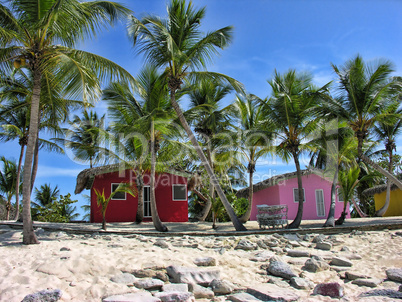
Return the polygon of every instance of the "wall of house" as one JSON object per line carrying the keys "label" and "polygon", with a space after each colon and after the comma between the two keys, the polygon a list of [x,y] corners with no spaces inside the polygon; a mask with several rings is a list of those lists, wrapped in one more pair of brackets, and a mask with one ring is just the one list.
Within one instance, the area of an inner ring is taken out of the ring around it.
{"label": "wall of house", "polygon": [[[167,173],[159,175],[156,175],[155,184],[156,182],[155,193],[156,201],[159,217],[164,222],[184,222],[188,221],[188,201],[173,201],[173,184],[182,184],[187,185],[187,179],[184,177]],[[131,170],[127,170],[121,173],[117,172],[106,173],[96,176],[91,191],[91,222],[102,222],[102,217],[100,208],[97,204],[94,189],[101,191],[104,190],[106,198],[111,194],[111,183],[131,182],[135,183],[135,175]],[[126,193],[126,200],[111,200],[106,211],[106,222],[134,222],[136,216],[138,201],[138,195],[134,197]],[[144,186],[150,185],[150,178],[148,173],[144,175]],[[152,220],[149,218],[143,221]]]}
{"label": "wall of house", "polygon": [[[402,216],[402,190],[398,189],[397,189],[390,191],[390,203],[388,208],[383,217],[394,216]],[[386,198],[386,191],[383,192],[378,194],[374,194],[375,206],[376,211],[380,209],[384,206]]]}
{"label": "wall of house", "polygon": [[[326,219],[329,211],[331,199],[331,183],[325,179],[315,174],[310,174],[308,175],[304,175],[302,179],[306,202],[305,200],[302,220]],[[291,221],[296,217],[298,207],[298,203],[294,202],[293,189],[298,187],[296,177],[285,180],[274,186],[272,186],[258,192],[254,193],[252,213],[250,219],[255,221],[257,212],[256,205],[266,204],[271,205],[284,204],[288,205],[288,220]],[[315,190],[322,189],[324,198],[325,212],[325,216],[318,216],[317,210]],[[344,203],[339,201],[336,197],[335,219],[339,218],[343,210]],[[348,213],[347,218],[350,218],[350,213]]]}
{"label": "wall of house", "polygon": [[280,203],[279,194],[279,190],[278,186],[272,186],[263,190],[256,192],[253,193],[253,202],[250,220],[258,220],[256,219],[257,211],[257,205],[279,205]]}

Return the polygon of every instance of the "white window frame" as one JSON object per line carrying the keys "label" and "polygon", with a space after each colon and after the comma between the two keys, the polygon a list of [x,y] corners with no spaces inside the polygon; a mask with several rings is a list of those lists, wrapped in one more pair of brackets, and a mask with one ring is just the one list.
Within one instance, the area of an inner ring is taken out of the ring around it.
{"label": "white window frame", "polygon": [[[113,193],[117,188],[120,184],[121,183],[111,183],[111,193]],[[112,196],[114,197],[110,199],[113,200],[127,200],[127,193],[125,192],[121,192],[119,193],[124,193],[124,198],[115,198],[116,195]],[[118,186],[113,190],[113,186],[116,185]]]}
{"label": "white window frame", "polygon": [[[150,186],[143,186],[143,212],[144,218],[147,218],[152,217],[150,201]],[[149,195],[148,193],[149,200],[145,200],[145,191],[148,187],[149,189]],[[149,216],[145,215],[145,209],[148,208],[149,210]],[[147,205],[148,203],[148,207]]]}
{"label": "white window frame", "polygon": [[[296,201],[296,196],[298,196],[298,194],[295,194],[295,190],[298,190],[298,188],[293,188],[293,201],[296,203],[298,203],[298,201]],[[305,193],[305,189],[303,188],[302,187],[303,193],[303,197],[304,199],[303,201],[305,204],[306,200]]]}
{"label": "white window frame", "polygon": [[[316,189],[315,192],[316,207],[317,217],[323,217],[327,216],[325,214],[326,212],[325,205],[324,190],[322,189]],[[321,192],[322,196],[322,203],[323,211],[323,215],[320,215],[318,207],[318,205],[317,192]]]}
{"label": "white window frame", "polygon": [[339,186],[336,190],[336,191],[338,202],[340,202],[344,203],[344,198],[342,195],[342,201],[340,198],[341,194],[340,196],[340,192],[341,188]]}
{"label": "white window frame", "polygon": [[[184,184],[173,184],[172,187],[172,200],[175,201],[187,201],[187,194],[188,194],[187,190],[187,186]],[[174,188],[175,187],[185,187],[185,199],[175,199]]]}

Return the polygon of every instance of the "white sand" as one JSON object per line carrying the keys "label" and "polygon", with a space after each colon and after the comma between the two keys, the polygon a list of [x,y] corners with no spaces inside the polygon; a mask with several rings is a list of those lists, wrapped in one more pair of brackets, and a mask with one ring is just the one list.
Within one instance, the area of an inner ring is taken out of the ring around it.
{"label": "white sand", "polygon": [[[193,237],[188,238],[166,237],[165,240],[172,246],[168,249],[152,245],[157,238],[140,235],[136,238],[127,238],[131,236],[113,235],[101,236],[97,238],[86,238],[82,235],[57,238],[55,233],[46,233],[46,237],[40,237],[41,244],[25,246],[21,244],[21,231],[7,231],[1,230],[0,239],[0,301],[21,301],[26,295],[46,289],[61,289],[63,293],[62,301],[100,301],[104,297],[111,295],[139,291],[135,288],[109,281],[111,277],[120,273],[155,265],[159,266],[178,265],[194,267],[193,260],[198,257],[212,256],[217,259],[222,278],[231,281],[242,289],[254,284],[267,282],[269,277],[259,268],[263,263],[250,261],[250,256],[261,250],[248,252],[233,249],[237,241],[242,238],[254,241],[265,237],[265,235],[252,235],[244,237]],[[402,268],[402,236],[392,236],[396,231],[367,231],[362,235],[339,234],[335,237],[340,243],[329,252],[303,247],[294,248],[326,256],[337,255],[345,256],[355,252],[364,258],[360,260],[353,260],[354,266],[348,270],[375,278],[386,279],[385,269],[395,267]],[[315,273],[303,272],[304,276],[315,283],[326,282],[344,282],[334,270]],[[349,282],[344,285],[349,301],[392,301],[392,299],[372,298],[357,299],[360,293],[370,290],[370,288],[356,286]],[[282,259],[296,263],[293,267],[297,273],[302,272],[301,267],[307,258],[292,258],[282,255]],[[329,301],[328,297],[308,297],[312,291],[300,291],[301,301]],[[397,285],[392,282],[385,282],[377,288],[391,288],[397,290]],[[214,250],[214,246],[230,246],[223,255]],[[183,243],[199,243],[199,248],[179,247]],[[347,246],[351,252],[340,252],[342,246]],[[70,251],[60,251],[64,247]]]}

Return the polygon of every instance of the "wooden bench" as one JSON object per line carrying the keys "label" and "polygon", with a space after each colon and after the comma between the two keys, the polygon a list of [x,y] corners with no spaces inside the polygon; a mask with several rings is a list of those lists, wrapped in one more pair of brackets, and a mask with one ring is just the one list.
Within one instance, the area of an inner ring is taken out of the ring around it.
{"label": "wooden bench", "polygon": [[281,226],[283,228],[288,225],[288,221],[287,217],[288,209],[287,205],[275,205],[271,206],[265,205],[257,205],[257,220],[259,224],[260,229],[267,227],[271,227],[276,228],[277,226]]}

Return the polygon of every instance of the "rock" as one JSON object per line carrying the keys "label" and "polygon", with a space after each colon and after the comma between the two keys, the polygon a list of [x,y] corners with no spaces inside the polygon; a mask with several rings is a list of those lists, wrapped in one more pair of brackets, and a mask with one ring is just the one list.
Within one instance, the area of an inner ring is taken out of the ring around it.
{"label": "rock", "polygon": [[71,249],[67,247],[64,247],[60,248],[60,251],[71,251]]}
{"label": "rock", "polygon": [[296,288],[297,289],[310,289],[314,288],[314,283],[310,281],[303,278],[298,277],[294,277],[290,279],[290,285]]}
{"label": "rock", "polygon": [[361,294],[359,297],[367,297],[378,296],[382,296],[394,299],[402,299],[402,292],[390,289],[375,289]]}
{"label": "rock", "polygon": [[56,234],[56,237],[59,238],[63,238],[68,236],[67,233],[63,232],[60,232]]}
{"label": "rock", "polygon": [[334,283],[326,283],[318,284],[314,289],[313,294],[316,295],[330,296],[332,298],[339,298],[343,297],[344,293],[343,287],[338,283],[336,282],[332,282]]}
{"label": "rock", "polygon": [[188,284],[184,283],[173,283],[169,284],[164,284],[162,287],[162,291],[165,292],[187,292],[189,291],[189,287]]}
{"label": "rock", "polygon": [[269,247],[265,244],[264,240],[259,240],[256,242],[258,246],[259,247],[263,249],[267,249]]}
{"label": "rock", "polygon": [[343,246],[341,249],[341,251],[344,251],[349,252],[350,250],[350,248],[346,246]]}
{"label": "rock", "polygon": [[291,267],[286,263],[282,261],[281,260],[281,259],[275,256],[270,259],[270,263],[267,269],[267,271],[271,274],[275,276],[278,276],[288,280],[292,278],[293,277],[297,277],[297,276],[293,271]]}
{"label": "rock", "polygon": [[321,242],[325,240],[325,236],[322,234],[318,234],[320,235],[316,235],[313,239],[312,242],[315,243]]}
{"label": "rock", "polygon": [[198,268],[190,268],[179,266],[168,266],[167,269],[167,273],[171,278],[173,283],[193,283],[208,286],[210,282],[215,279],[220,279],[220,271],[216,269],[214,270],[209,269],[205,270],[202,270]]}
{"label": "rock", "polygon": [[352,284],[355,284],[359,286],[376,287],[383,282],[382,281],[382,280],[375,278],[359,278],[352,281]]}
{"label": "rock", "polygon": [[113,238],[109,235],[104,235],[106,236],[102,236],[101,239],[107,241],[111,241],[112,239]]}
{"label": "rock", "polygon": [[117,295],[110,296],[101,300],[104,302],[161,302],[160,298],[153,297],[151,293],[147,292],[138,292],[136,293],[132,293]]}
{"label": "rock", "polygon": [[315,247],[316,249],[325,250],[331,250],[332,248],[332,244],[330,242],[322,241],[316,243],[316,247]]}
{"label": "rock", "polygon": [[133,274],[127,273],[121,273],[121,274],[111,277],[111,279],[110,280],[116,283],[127,284],[125,285],[132,284],[133,284],[136,279]]}
{"label": "rock", "polygon": [[158,279],[138,279],[134,281],[134,284],[137,288],[149,290],[160,289],[164,284],[164,282]]}
{"label": "rock", "polygon": [[169,278],[165,272],[165,269],[157,268],[155,269],[161,269],[161,271],[156,271],[152,269],[144,269],[134,270],[132,273],[135,277],[140,278],[150,278],[162,280],[162,281],[166,282],[170,279]]}
{"label": "rock", "polygon": [[314,238],[314,236],[310,234],[305,234],[302,239],[304,241],[311,242]]}
{"label": "rock", "polygon": [[388,278],[389,279],[393,281],[394,281],[402,283],[402,268],[391,268],[386,270],[386,274]]}
{"label": "rock", "polygon": [[193,294],[190,292],[158,292],[154,294],[155,297],[160,299],[163,302],[195,302],[195,300]]}
{"label": "rock", "polygon": [[256,245],[258,244],[253,243],[250,241],[245,239],[241,239],[238,243],[236,247],[235,246],[235,250],[238,249],[244,250],[247,251],[252,250],[256,250],[258,246]]}
{"label": "rock", "polygon": [[278,247],[274,247],[270,249],[277,254],[284,254],[284,252],[282,248]]}
{"label": "rock", "polygon": [[300,238],[298,234],[284,234],[283,237],[284,238],[288,240],[289,241],[300,241]]}
{"label": "rock", "polygon": [[224,280],[214,279],[209,285],[214,293],[216,294],[220,294],[224,295],[232,293],[235,287],[233,284],[228,281]]}
{"label": "rock", "polygon": [[194,264],[198,266],[216,266],[216,259],[212,257],[204,257],[200,258],[196,258],[194,261]]}
{"label": "rock", "polygon": [[189,289],[193,294],[196,299],[211,299],[213,298],[215,294],[214,293],[211,289],[207,288],[204,287],[197,284],[189,284]]}
{"label": "rock", "polygon": [[258,252],[249,259],[249,260],[257,262],[265,262],[269,260],[269,259],[275,255],[273,252],[267,251],[261,251],[259,252]]}
{"label": "rock", "polygon": [[342,256],[347,259],[352,260],[361,260],[362,258],[363,257],[356,253],[349,253],[347,254],[343,254]]}
{"label": "rock", "polygon": [[25,296],[21,302],[55,302],[59,300],[62,296],[62,292],[59,288],[55,290],[43,290],[36,293]]}
{"label": "rock", "polygon": [[310,257],[310,253],[309,251],[297,250],[288,250],[287,253],[288,256],[293,257]]}
{"label": "rock", "polygon": [[402,292],[402,285],[400,285],[398,290],[400,291],[398,292]]}
{"label": "rock", "polygon": [[312,258],[307,260],[302,268],[303,269],[314,273],[326,270],[328,270],[330,267],[328,263],[324,261],[313,259],[315,258]]}
{"label": "rock", "polygon": [[359,279],[363,279],[368,278],[367,276],[360,274],[348,271],[346,271],[345,274],[345,278],[352,281],[353,280]]}
{"label": "rock", "polygon": [[260,302],[263,300],[260,300],[253,296],[247,293],[245,293],[241,292],[243,293],[238,293],[227,296],[227,298],[229,301],[236,302]]}
{"label": "rock", "polygon": [[156,246],[163,248],[169,248],[170,246],[166,241],[162,239],[158,239],[154,244]]}
{"label": "rock", "polygon": [[288,282],[283,280],[282,278],[273,276],[270,276],[268,280],[268,283],[274,284],[278,286],[283,288],[290,287],[289,283]]}
{"label": "rock", "polygon": [[45,232],[43,228],[37,228],[34,232],[36,236],[41,236],[45,235]]}
{"label": "rock", "polygon": [[346,267],[350,267],[353,266],[353,263],[347,259],[339,257],[333,257],[330,263],[330,265]]}
{"label": "rock", "polygon": [[271,301],[271,300],[284,302],[297,301],[300,297],[294,289],[288,288],[282,288],[276,285],[267,283],[265,284],[259,284],[252,287],[247,288],[247,293],[248,293],[263,301]]}

